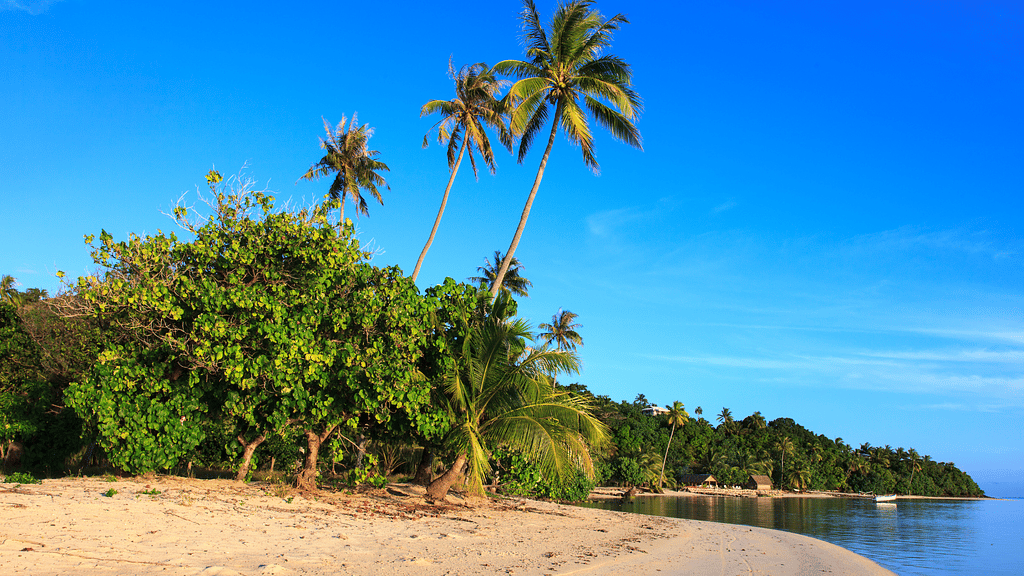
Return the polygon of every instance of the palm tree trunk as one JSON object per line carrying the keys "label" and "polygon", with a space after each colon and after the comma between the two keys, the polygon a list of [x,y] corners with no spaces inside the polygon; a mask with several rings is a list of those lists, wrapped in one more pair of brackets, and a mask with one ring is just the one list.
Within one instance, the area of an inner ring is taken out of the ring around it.
{"label": "palm tree trunk", "polygon": [[444,500],[451,486],[458,479],[463,467],[467,460],[467,455],[464,453],[458,455],[455,461],[449,470],[429,484],[427,488],[426,494],[427,500],[438,501]]}
{"label": "palm tree trunk", "polygon": [[414,483],[425,486],[429,486],[433,480],[432,473],[434,458],[434,453],[430,446],[425,445],[421,454],[421,458],[415,474]]}
{"label": "palm tree trunk", "polygon": [[413,272],[411,279],[415,282],[421,267],[423,261],[432,243],[446,207],[447,200],[455,178],[462,160],[469,139],[464,137],[458,158],[451,173],[439,210],[429,237],[419,257]]}
{"label": "palm tree trunk", "polygon": [[670,435],[670,439],[668,444],[664,455],[663,462],[659,479],[659,490],[663,484],[664,478],[664,472],[667,460],[667,455],[669,451],[674,434],[674,431],[676,427],[674,423]]}
{"label": "palm tree trunk", "polygon": [[560,114],[562,109],[562,105],[559,101],[554,118],[548,142],[543,156],[532,188],[521,216],[519,224],[509,248],[505,255],[490,291],[493,298],[497,295],[514,255],[529,216],[534,199],[539,188],[548,159],[556,136]]}

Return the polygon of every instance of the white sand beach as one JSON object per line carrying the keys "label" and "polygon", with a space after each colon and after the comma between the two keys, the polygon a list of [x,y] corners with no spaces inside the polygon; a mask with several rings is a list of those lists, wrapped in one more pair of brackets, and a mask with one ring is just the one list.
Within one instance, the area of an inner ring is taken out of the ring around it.
{"label": "white sand beach", "polygon": [[0,484],[0,573],[43,575],[70,574],[196,575],[331,574],[374,575],[392,574],[425,576],[501,574],[541,575],[596,574],[636,576],[640,574],[751,574],[785,576],[813,574],[892,575],[872,561],[840,547],[801,535],[750,527],[618,513],[521,499],[469,501],[450,496],[450,504],[434,507],[423,502],[421,486],[397,485],[378,492],[352,494],[324,491],[314,494],[287,493],[274,485],[160,476],[106,481],[100,478],[66,478],[30,485]]}

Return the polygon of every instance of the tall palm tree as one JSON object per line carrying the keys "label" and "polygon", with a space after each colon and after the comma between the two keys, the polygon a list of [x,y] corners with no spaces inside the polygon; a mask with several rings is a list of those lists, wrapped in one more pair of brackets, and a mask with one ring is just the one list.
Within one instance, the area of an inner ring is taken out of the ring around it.
{"label": "tall palm tree", "polygon": [[559,309],[557,314],[552,316],[552,324],[542,323],[537,327],[544,331],[539,335],[548,346],[554,341],[557,349],[562,351],[575,350],[577,345],[583,345],[582,338],[575,329],[582,328],[582,324],[574,323],[578,315],[567,310]]}
{"label": "tall palm tree", "polygon": [[[532,286],[532,282],[519,274],[524,268],[517,259],[513,258],[508,270],[501,280],[500,288],[506,290],[515,295],[528,297],[528,288]],[[498,276],[498,269],[503,259],[500,250],[495,250],[493,265],[489,259],[485,258],[485,265],[476,269],[483,275],[468,278],[471,282],[484,283],[491,287],[492,295],[497,295],[497,290],[493,287],[499,285],[496,280]]]}
{"label": "tall palm tree", "polygon": [[[493,152],[485,128],[489,126],[498,131],[501,142],[511,151],[512,138],[506,125],[503,105],[497,97],[500,90],[508,81],[498,81],[484,62],[462,67],[457,73],[449,60],[449,75],[454,79],[456,97],[450,100],[432,100],[423,105],[420,113],[421,117],[436,113],[441,114],[441,118],[430,130],[436,129],[438,143],[447,144],[447,155],[450,175],[439,210],[429,237],[418,259],[411,278],[415,281],[440,224],[453,183],[464,155],[468,151],[474,176],[478,178],[477,167],[473,152],[475,148],[493,175],[496,169]],[[423,141],[424,149],[429,145],[429,131]]]}
{"label": "tall palm tree", "polygon": [[912,472],[910,482],[910,492],[913,493],[912,483],[915,472],[922,470],[922,461],[918,453],[915,449],[911,448],[907,453],[907,460],[910,465]]}
{"label": "tall palm tree", "polygon": [[684,408],[684,404],[675,400],[671,406],[666,406],[669,410],[667,414],[668,420],[672,427],[668,444],[664,455],[659,478],[659,489],[664,481],[664,472],[668,453],[674,436],[674,432],[677,426],[683,426],[688,422],[689,417]]}
{"label": "tall palm tree", "polygon": [[787,454],[792,456],[795,452],[795,446],[792,441],[788,436],[784,436],[775,443],[775,447],[781,455],[780,476],[780,486],[784,486],[785,468],[785,458]]}
{"label": "tall palm tree", "polygon": [[591,0],[573,0],[557,7],[547,31],[542,25],[533,0],[524,0],[524,9],[521,14],[528,60],[505,60],[495,65],[494,70],[520,78],[510,88],[506,97],[515,107],[511,115],[511,125],[514,133],[521,136],[517,160],[521,163],[534,139],[540,134],[554,107],[549,137],[536,176],[512,241],[498,271],[492,294],[496,294],[515,254],[560,126],[572,144],[580,145],[585,164],[596,172],[598,168],[591,129],[587,121],[588,114],[616,138],[632,146],[642,149],[640,133],[633,124],[642,109],[641,97],[632,89],[632,72],[629,65],[619,57],[601,52],[611,44],[613,32],[629,20],[619,13],[606,21],[591,5]]}
{"label": "tall palm tree", "polygon": [[575,372],[580,364],[574,353],[540,349],[527,350],[525,342],[531,335],[523,320],[502,321],[498,318],[488,318],[470,331],[470,336],[460,343],[455,352],[457,366],[447,377],[444,388],[447,406],[454,423],[444,442],[456,456],[453,466],[428,486],[427,497],[434,500],[442,500],[464,466],[468,467],[467,484],[470,493],[483,495],[483,479],[489,468],[490,449],[499,445],[507,445],[521,450],[536,459],[543,474],[565,475],[574,469],[582,469],[587,476],[593,476],[593,466],[588,449],[588,442],[602,442],[607,436],[607,427],[591,414],[590,406],[583,397],[555,389],[553,375],[559,372]]}
{"label": "tall palm tree", "polygon": [[378,186],[390,189],[378,171],[389,171],[388,165],[376,159],[380,152],[368,149],[368,141],[374,132],[367,123],[359,127],[355,112],[347,128],[345,115],[333,131],[327,121],[323,118],[327,139],[320,139],[320,147],[326,151],[325,155],[317,162],[313,164],[300,179],[315,180],[333,173],[337,174],[328,192],[331,199],[340,202],[339,226],[343,225],[346,196],[350,196],[356,206],[357,215],[361,213],[368,216],[367,203],[360,190],[366,190],[383,206],[383,202]]}
{"label": "tall palm tree", "polygon": [[15,278],[9,275],[3,275],[0,279],[0,302],[6,302],[14,305],[17,301],[19,296],[19,292],[16,287],[18,284]]}

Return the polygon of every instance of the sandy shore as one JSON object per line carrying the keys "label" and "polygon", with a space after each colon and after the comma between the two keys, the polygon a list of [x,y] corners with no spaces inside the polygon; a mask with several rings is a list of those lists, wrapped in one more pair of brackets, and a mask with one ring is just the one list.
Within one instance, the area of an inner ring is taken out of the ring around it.
{"label": "sandy shore", "polygon": [[425,576],[493,574],[680,574],[754,574],[779,576],[813,574],[893,574],[869,560],[837,546],[803,536],[750,527],[634,515],[517,499],[466,503],[454,496],[450,505],[439,507],[424,505],[420,486],[398,485],[377,493],[349,494],[330,492],[302,495],[268,485],[161,477],[107,481],[98,478],[47,480],[40,485],[0,484],[0,574],[63,574],[213,575],[311,574],[412,574]]}

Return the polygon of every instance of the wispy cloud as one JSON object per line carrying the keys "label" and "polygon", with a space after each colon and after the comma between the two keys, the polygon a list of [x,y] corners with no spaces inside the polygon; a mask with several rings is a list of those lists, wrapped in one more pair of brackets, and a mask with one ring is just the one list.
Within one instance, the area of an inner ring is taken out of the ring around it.
{"label": "wispy cloud", "polygon": [[53,4],[62,0],[0,0],[0,10],[19,10],[24,11],[32,15],[38,15],[44,12]]}
{"label": "wispy cloud", "polygon": [[731,209],[739,205],[734,201],[730,201],[732,200],[720,204],[712,209],[712,213],[718,213],[726,211]]}
{"label": "wispy cloud", "polygon": [[647,212],[634,208],[622,208],[619,209],[603,211],[592,214],[586,219],[589,231],[596,236],[606,237],[612,235],[619,229],[629,224],[643,219],[649,216],[651,212]]}

